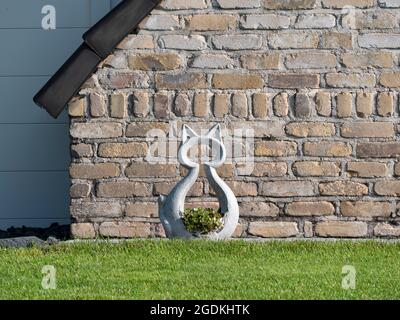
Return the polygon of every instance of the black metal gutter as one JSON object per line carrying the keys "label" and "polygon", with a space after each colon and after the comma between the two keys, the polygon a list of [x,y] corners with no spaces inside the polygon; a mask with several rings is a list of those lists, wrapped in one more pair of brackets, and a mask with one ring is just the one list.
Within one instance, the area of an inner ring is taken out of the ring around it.
{"label": "black metal gutter", "polygon": [[71,99],[78,93],[81,87],[85,82],[96,70],[99,64],[113,52],[115,48],[127,35],[135,30],[139,24],[162,0],[124,0],[94,26],[83,35],[84,42],[34,97],[34,102],[38,105],[42,107],[56,119]]}

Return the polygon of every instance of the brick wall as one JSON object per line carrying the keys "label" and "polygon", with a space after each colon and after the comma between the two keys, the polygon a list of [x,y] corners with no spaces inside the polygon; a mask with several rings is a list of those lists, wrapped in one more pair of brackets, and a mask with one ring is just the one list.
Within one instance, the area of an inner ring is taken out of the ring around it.
{"label": "brick wall", "polygon": [[[398,66],[400,43],[400,0],[166,0],[140,26],[139,35],[129,35],[85,85],[80,94],[70,105],[72,148],[71,180],[71,214],[74,220],[72,231],[76,237],[153,237],[164,236],[158,219],[157,198],[159,194],[166,194],[185,173],[176,163],[154,164],[145,161],[150,144],[145,137],[152,127],[167,132],[171,123],[189,123],[196,127],[208,128],[219,121],[227,131],[237,127],[254,128],[254,171],[244,174],[239,163],[228,163],[219,171],[237,195],[240,203],[241,217],[236,237],[400,237],[397,214],[399,205],[400,145],[398,134],[400,71]],[[200,177],[187,200],[190,206],[215,206],[215,199],[204,177]]]}

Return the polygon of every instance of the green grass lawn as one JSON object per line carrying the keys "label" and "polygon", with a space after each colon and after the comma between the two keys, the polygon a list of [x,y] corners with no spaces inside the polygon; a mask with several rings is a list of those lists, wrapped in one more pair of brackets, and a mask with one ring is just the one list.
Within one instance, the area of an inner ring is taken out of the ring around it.
{"label": "green grass lawn", "polygon": [[[0,299],[400,299],[400,244],[373,242],[271,242],[261,243],[237,241],[227,242],[133,241],[118,244],[104,243],[85,243],[53,246],[48,248],[12,249],[0,249]],[[43,265],[52,265],[56,268],[57,290],[44,290],[41,285],[43,274],[41,273]],[[343,290],[342,285],[342,269],[343,265],[352,265],[357,269],[356,290]]]}

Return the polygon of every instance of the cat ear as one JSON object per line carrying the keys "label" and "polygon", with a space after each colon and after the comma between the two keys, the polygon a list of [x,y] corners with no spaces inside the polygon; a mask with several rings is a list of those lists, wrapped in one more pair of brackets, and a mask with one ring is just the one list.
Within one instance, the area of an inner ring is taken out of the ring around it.
{"label": "cat ear", "polygon": [[182,129],[182,142],[184,143],[189,139],[194,137],[198,137],[197,133],[195,131],[185,124]]}
{"label": "cat ear", "polygon": [[209,137],[215,138],[219,141],[222,142],[222,130],[220,124],[218,124],[216,125],[210,129],[206,136]]}

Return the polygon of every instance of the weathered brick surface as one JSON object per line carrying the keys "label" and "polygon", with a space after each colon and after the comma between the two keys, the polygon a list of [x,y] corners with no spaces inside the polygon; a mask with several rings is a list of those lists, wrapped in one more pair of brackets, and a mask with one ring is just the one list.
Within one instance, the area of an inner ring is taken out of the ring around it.
{"label": "weathered brick surface", "polygon": [[348,196],[360,196],[368,194],[368,187],[364,184],[359,183],[351,181],[334,181],[336,182],[321,183],[319,188],[322,195],[341,196],[339,195]]}
{"label": "weathered brick surface", "polygon": [[95,229],[94,228],[93,224],[89,223],[74,223],[72,224],[71,225],[71,234],[74,238],[79,239],[92,239],[96,237]]}
{"label": "weathered brick surface", "polygon": [[327,221],[325,222],[320,222],[316,224],[315,231],[317,236],[322,237],[337,237],[352,238],[363,237],[367,236],[368,229],[367,228],[367,223],[363,222]]}
{"label": "weathered brick surface", "polygon": [[394,211],[393,207],[394,207],[391,203],[387,202],[367,201],[358,201],[354,202],[346,201],[341,203],[340,211],[343,216],[354,217],[390,217]]}
{"label": "weathered brick surface", "polygon": [[310,202],[296,201],[298,202],[293,202],[287,205],[286,208],[285,213],[290,216],[321,216],[332,215],[335,213],[335,209],[333,205],[329,202],[324,201],[318,202]]}
{"label": "weathered brick surface", "polygon": [[304,177],[319,176],[323,177],[326,176],[330,177],[335,176],[339,176],[341,171],[339,163],[329,162],[303,161],[301,163],[300,161],[293,164],[292,170],[296,176]]}
{"label": "weathered brick surface", "polygon": [[100,179],[118,177],[120,174],[120,166],[115,163],[100,163],[98,164],[72,164],[70,168],[70,174],[71,178],[76,179]]}
{"label": "weathered brick surface", "polygon": [[253,236],[267,238],[284,238],[297,236],[299,232],[298,228],[297,223],[293,222],[250,222],[249,229],[248,233]]}
{"label": "weathered brick surface", "polygon": [[[227,163],[217,172],[238,196],[241,220],[234,237],[400,237],[398,223],[400,187],[400,141],[399,106],[400,70],[398,66],[400,42],[398,23],[400,4],[398,0],[164,0],[138,27],[137,31],[127,36],[110,56],[106,58],[69,104],[71,147],[71,207],[73,236],[78,238],[111,237],[166,237],[158,218],[158,195],[169,193],[176,183],[189,172],[176,161],[176,149],[179,145],[182,124],[188,124],[197,131],[222,123],[224,143],[227,147]],[[187,196],[185,207],[205,206],[220,209],[202,166],[198,180]],[[252,137],[246,141],[239,136],[248,129]],[[250,162],[238,157],[230,158],[239,151]],[[153,162],[158,155],[162,161]]]}

